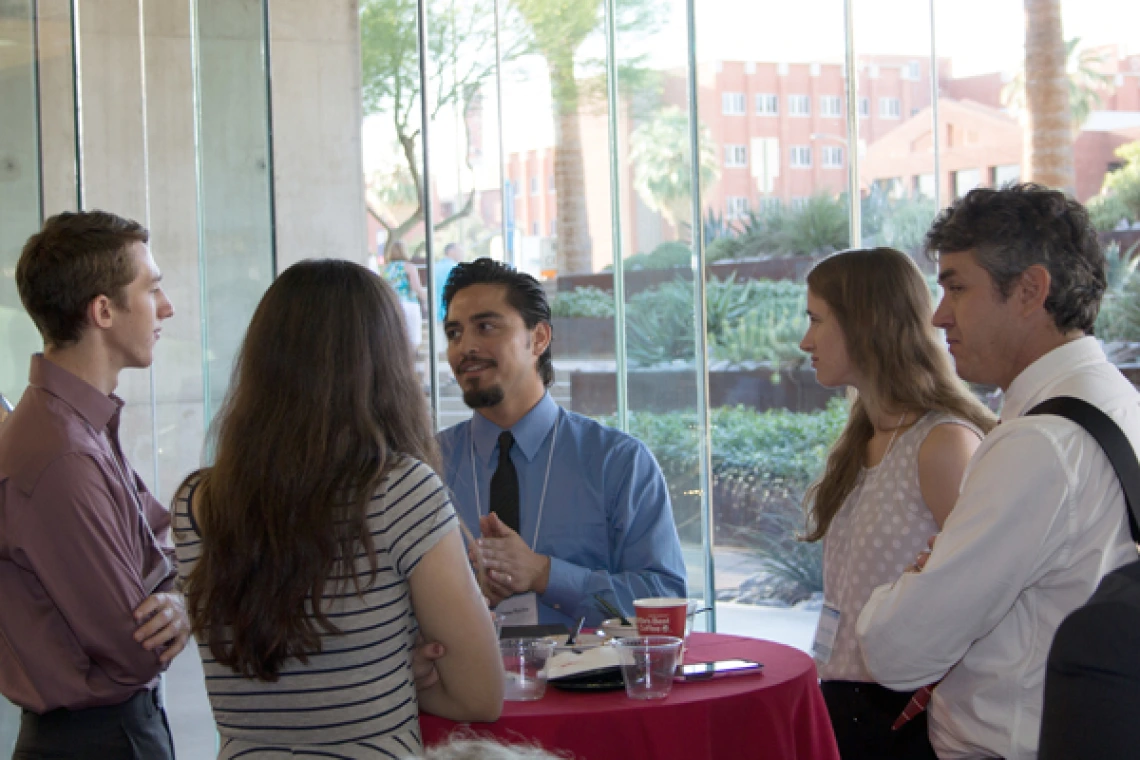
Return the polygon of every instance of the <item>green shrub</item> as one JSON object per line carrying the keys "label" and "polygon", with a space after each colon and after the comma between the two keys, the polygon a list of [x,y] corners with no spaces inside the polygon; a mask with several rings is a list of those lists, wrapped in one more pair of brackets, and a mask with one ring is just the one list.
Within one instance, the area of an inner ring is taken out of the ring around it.
{"label": "green shrub", "polygon": [[[763,412],[739,406],[711,410],[713,506],[717,545],[745,547],[763,556],[771,571],[789,579],[814,577],[812,568],[818,564],[819,545],[805,544],[794,539],[804,526],[801,504],[804,492],[821,471],[828,449],[837,438],[847,418],[847,402],[836,397],[824,411],[805,413],[775,410]],[[696,415],[691,412],[658,413],[636,412],[630,415],[630,432],[650,446],[668,481],[679,531],[686,540],[700,540],[699,451]],[[809,582],[808,592],[819,590],[818,581]]]}
{"label": "green shrub", "polygon": [[1105,196],[1117,198],[1126,210],[1129,219],[1133,221],[1140,219],[1140,140],[1123,145],[1116,149],[1115,153],[1123,162],[1122,166],[1106,175],[1101,192]]}
{"label": "green shrub", "polygon": [[551,304],[552,316],[564,318],[586,317],[593,318],[614,318],[615,313],[614,298],[612,293],[591,286],[587,286],[568,291],[558,291]]}
{"label": "green shrub", "polygon": [[707,262],[711,264],[720,261],[740,258],[745,248],[738,238],[732,237],[718,237],[706,246],[705,253]]}
{"label": "green shrub", "polygon": [[1117,195],[1102,195],[1093,196],[1086,205],[1091,220],[1097,232],[1108,232],[1116,229],[1121,221],[1131,223],[1132,219],[1128,208],[1123,199]]}
{"label": "green shrub", "polygon": [[658,245],[651,253],[645,254],[640,253],[630,256],[623,260],[623,267],[627,270],[650,269],[665,269],[681,267],[690,268],[692,264],[692,249],[688,244],[677,241],[667,241]]}

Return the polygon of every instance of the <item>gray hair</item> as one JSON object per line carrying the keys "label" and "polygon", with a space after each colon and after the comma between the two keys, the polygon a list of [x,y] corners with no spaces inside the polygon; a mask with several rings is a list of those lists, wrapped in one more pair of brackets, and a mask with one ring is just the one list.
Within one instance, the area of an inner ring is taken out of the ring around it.
{"label": "gray hair", "polygon": [[1050,290],[1044,306],[1060,332],[1079,330],[1091,335],[1107,283],[1105,259],[1094,228],[1084,207],[1060,192],[1031,183],[1007,185],[1000,189],[976,188],[938,215],[926,237],[927,252],[954,253],[972,251],[979,266],[987,271],[1003,301],[1008,297],[1016,280],[1031,266],[1043,266],[1051,276]]}

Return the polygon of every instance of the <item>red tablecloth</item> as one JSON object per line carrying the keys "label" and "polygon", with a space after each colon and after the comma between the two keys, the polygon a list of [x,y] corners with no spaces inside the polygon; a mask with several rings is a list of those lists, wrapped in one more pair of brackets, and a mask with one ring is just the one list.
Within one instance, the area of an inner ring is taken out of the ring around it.
{"label": "red tablecloth", "polygon": [[[703,662],[737,658],[752,659],[765,664],[761,673],[724,676],[701,682],[676,683],[666,700],[630,701],[623,691],[596,693],[567,693],[549,686],[543,699],[533,702],[505,702],[501,719],[494,724],[463,724],[464,730],[509,741],[539,742],[545,749],[571,751],[580,760],[670,760],[747,760],[838,760],[839,756],[812,659],[800,651],[771,642],[729,635],[693,633],[688,640],[686,662]],[[426,714],[420,714],[424,744],[430,746],[444,741],[460,724]]]}

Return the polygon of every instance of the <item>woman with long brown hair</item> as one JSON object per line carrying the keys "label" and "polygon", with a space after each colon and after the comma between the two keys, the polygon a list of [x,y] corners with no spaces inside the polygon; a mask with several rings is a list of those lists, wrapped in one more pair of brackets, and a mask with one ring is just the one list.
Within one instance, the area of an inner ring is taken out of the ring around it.
{"label": "woman with long brown hair", "polygon": [[933,324],[933,298],[918,268],[908,256],[891,248],[845,250],[821,261],[807,274],[809,327],[800,346],[810,357],[818,382],[828,387],[849,387],[852,401],[848,423],[828,456],[825,472],[807,491],[808,541],[824,540],[824,609],[813,649],[840,750],[843,758],[935,758],[927,737],[924,716],[895,731],[891,727],[912,696],[876,685],[861,656],[855,630],[858,616],[874,588],[897,579],[940,529],[954,505],[965,466],[995,418],[958,379]]}
{"label": "woman with long brown hair", "polygon": [[350,261],[305,261],[286,269],[267,291],[253,317],[238,356],[229,392],[214,424],[215,462],[188,477],[175,497],[174,518],[180,573],[221,741],[220,757],[271,755],[334,745],[337,758],[400,756],[421,751],[411,652],[416,633],[443,645],[448,655],[436,662],[438,682],[418,692],[419,708],[456,720],[495,720],[501,710],[502,676],[494,628],[470,568],[449,498],[433,469],[438,454],[395,294],[380,278]]}

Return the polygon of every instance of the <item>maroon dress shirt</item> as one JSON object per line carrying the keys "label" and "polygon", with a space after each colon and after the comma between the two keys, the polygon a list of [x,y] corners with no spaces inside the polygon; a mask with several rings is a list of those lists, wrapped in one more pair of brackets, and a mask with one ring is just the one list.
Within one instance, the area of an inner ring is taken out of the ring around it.
{"label": "maroon dress shirt", "polygon": [[72,709],[121,703],[140,690],[152,687],[163,668],[157,651],[148,651],[132,638],[137,626],[132,611],[153,592],[171,589],[174,575],[169,512],[150,493],[123,455],[118,435],[122,400],[107,395],[38,354],[32,357],[29,384],[16,408],[0,428],[0,693],[16,704],[38,713],[62,707]]}

